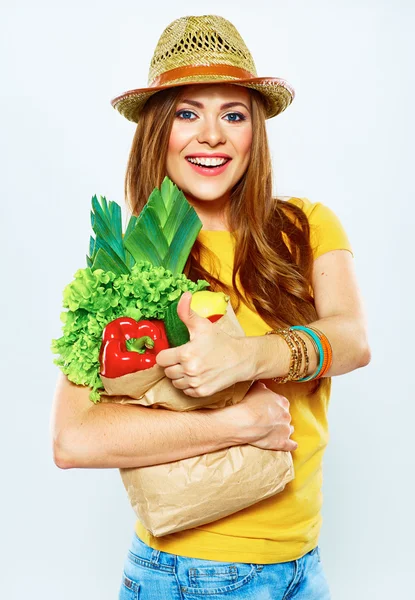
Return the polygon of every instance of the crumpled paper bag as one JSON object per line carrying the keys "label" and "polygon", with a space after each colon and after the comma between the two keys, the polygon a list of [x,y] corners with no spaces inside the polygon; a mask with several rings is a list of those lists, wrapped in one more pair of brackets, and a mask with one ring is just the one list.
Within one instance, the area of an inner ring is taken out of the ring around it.
{"label": "crumpled paper bag", "polygon": [[249,445],[241,445],[199,456],[159,465],[121,470],[122,479],[134,511],[146,529],[157,537],[195,527],[218,520],[257,503],[282,491],[287,483],[294,478],[294,473],[291,454],[287,452],[265,450]]}
{"label": "crumpled paper bag", "polygon": [[[120,474],[131,504],[139,520],[156,537],[196,527],[225,517],[281,492],[287,483],[294,478],[293,460],[289,452],[264,450],[250,445],[241,445],[202,455],[164,464],[137,468],[120,468]],[[115,402],[123,404],[139,404],[143,406],[180,411],[194,410],[200,408],[220,408],[240,402],[246,394],[253,382],[239,382],[208,397],[193,398],[174,387],[162,368],[156,365],[150,369],[112,379],[101,376],[105,389],[102,398],[102,402]],[[243,336],[244,333],[229,303],[227,313],[213,325],[234,336]]]}

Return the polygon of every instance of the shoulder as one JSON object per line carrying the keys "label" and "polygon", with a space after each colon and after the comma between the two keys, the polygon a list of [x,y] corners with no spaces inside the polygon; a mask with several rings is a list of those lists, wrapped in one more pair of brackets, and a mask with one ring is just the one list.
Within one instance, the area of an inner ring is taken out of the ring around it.
{"label": "shoulder", "polygon": [[285,197],[279,198],[287,207],[287,208],[293,205],[301,209],[306,216],[311,225],[313,223],[322,219],[326,213],[327,216],[329,213],[334,214],[329,207],[319,202],[314,202],[310,201],[307,197]]}
{"label": "shoulder", "polygon": [[288,206],[293,205],[301,209],[307,218],[310,228],[310,242],[313,252],[314,259],[326,252],[338,249],[343,249],[348,250],[352,253],[351,245],[346,232],[340,220],[333,210],[326,205],[319,202],[312,202],[306,197],[286,197],[278,199]]}

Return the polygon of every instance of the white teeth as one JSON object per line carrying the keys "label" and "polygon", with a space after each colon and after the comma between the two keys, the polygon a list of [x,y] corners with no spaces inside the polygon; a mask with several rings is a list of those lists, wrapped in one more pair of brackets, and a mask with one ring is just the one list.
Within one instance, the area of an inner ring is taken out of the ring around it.
{"label": "white teeth", "polygon": [[228,160],[224,158],[220,158],[194,157],[188,157],[187,160],[192,163],[204,166],[218,166],[223,164]]}

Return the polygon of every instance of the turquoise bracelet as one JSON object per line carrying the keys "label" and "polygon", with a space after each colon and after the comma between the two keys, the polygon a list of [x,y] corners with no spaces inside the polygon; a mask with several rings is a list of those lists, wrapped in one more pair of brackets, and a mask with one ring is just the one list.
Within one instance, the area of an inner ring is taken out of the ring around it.
{"label": "turquoise bracelet", "polygon": [[298,380],[298,382],[306,382],[316,378],[322,370],[325,355],[324,350],[319,337],[313,330],[309,328],[304,326],[299,325],[297,326],[291,326],[290,329],[302,331],[308,335],[316,345],[318,352],[318,365],[316,371],[312,374],[308,376]]}

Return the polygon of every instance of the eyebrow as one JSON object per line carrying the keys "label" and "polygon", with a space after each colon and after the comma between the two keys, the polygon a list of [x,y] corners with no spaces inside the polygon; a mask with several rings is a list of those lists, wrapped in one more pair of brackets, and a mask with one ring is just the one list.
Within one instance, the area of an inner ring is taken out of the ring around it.
{"label": "eyebrow", "polygon": [[[238,106],[243,106],[250,113],[249,109],[244,103],[240,102],[227,102],[229,103],[222,104],[220,108],[223,110],[228,108],[232,108]],[[186,103],[201,109],[205,107],[203,104],[197,101],[188,99],[183,99],[179,102],[182,103]]]}

